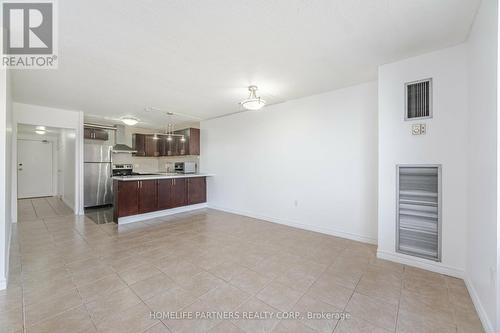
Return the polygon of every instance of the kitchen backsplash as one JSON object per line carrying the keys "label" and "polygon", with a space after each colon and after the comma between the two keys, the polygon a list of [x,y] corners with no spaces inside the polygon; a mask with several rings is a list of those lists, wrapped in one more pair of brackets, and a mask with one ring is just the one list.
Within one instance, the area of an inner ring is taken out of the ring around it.
{"label": "kitchen backsplash", "polygon": [[112,159],[112,163],[117,164],[133,164],[134,168],[134,171],[139,172],[168,172],[173,171],[175,162],[193,161],[197,164],[197,168],[199,171],[199,156],[187,156],[165,157],[136,157],[131,154],[118,153],[120,154],[113,154]]}

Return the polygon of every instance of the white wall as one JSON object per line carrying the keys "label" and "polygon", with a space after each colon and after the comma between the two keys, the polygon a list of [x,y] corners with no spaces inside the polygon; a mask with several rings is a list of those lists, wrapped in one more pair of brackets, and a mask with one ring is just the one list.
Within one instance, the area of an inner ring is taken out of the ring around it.
{"label": "white wall", "polygon": [[376,243],[377,233],[377,84],[372,82],[267,107],[259,112],[247,112],[208,121],[201,122],[201,171],[216,174],[208,183],[208,203],[212,207],[353,239]]}
{"label": "white wall", "polygon": [[[466,45],[457,46],[379,67],[379,168],[378,255],[387,259],[403,261],[429,269],[457,276],[462,276],[465,268],[465,242],[467,208],[467,119],[467,98]],[[395,253],[396,195],[396,164],[442,164],[442,262],[439,263]],[[405,82],[433,77],[433,119],[417,121],[404,121],[405,100],[404,87]],[[427,124],[427,135],[412,136],[410,126],[414,122]]]}
{"label": "white wall", "polygon": [[62,180],[61,195],[62,200],[71,208],[75,211],[75,204],[76,192],[75,181],[76,165],[75,161],[76,151],[76,137],[75,130],[66,129],[62,129],[60,134],[59,141],[60,141],[59,152],[61,156],[61,164],[59,168]]}
{"label": "white wall", "polygon": [[[74,176],[70,179],[74,184],[72,185],[66,184],[63,186],[74,186],[74,191],[73,206],[76,214],[84,214],[83,201],[83,112],[79,111],[60,109],[42,106],[18,103],[13,103],[14,121],[17,128],[17,124],[40,125],[48,127],[53,127],[65,129],[70,129],[75,131],[75,163]],[[13,184],[12,194],[14,212],[17,221],[17,199],[17,184]],[[14,157],[17,153],[17,144],[15,140],[12,145]],[[14,180],[17,176],[17,169],[14,169],[12,176]]]}
{"label": "white wall", "polygon": [[497,33],[498,29],[497,10],[497,0],[483,0],[479,10],[468,41],[469,91],[469,102],[470,108],[468,120],[469,125],[468,168],[469,184],[468,188],[469,200],[468,225],[466,242],[467,246],[467,256],[466,273],[470,291],[484,325],[492,333],[495,326],[495,280],[494,271],[496,266],[497,190],[497,58]]}
{"label": "white wall", "polygon": [[2,189],[0,192],[0,290],[6,288],[8,272],[11,229],[12,216],[11,203],[11,190],[12,182],[11,178],[12,162],[12,108],[10,82],[10,76],[7,70],[0,70],[0,189]]}

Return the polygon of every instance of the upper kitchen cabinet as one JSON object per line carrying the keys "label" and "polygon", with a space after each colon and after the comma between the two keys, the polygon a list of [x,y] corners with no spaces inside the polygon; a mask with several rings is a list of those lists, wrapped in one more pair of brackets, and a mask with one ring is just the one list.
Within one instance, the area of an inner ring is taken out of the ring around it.
{"label": "upper kitchen cabinet", "polygon": [[133,148],[137,151],[136,156],[155,157],[161,156],[160,155],[159,142],[157,142],[161,140],[156,140],[153,135],[144,134],[140,134],[136,133],[137,134],[133,134],[132,145],[133,143]]}
{"label": "upper kitchen cabinet", "polygon": [[[165,156],[173,156],[196,155],[200,155],[200,130],[195,128],[189,128],[181,130],[175,131],[176,136],[172,136],[172,140],[167,140],[167,136],[163,135],[159,135],[155,138],[154,134],[138,134],[140,133],[133,134],[133,148],[137,151],[136,156],[154,157]],[[184,135],[184,140],[181,139],[181,136],[176,135]]]}
{"label": "upper kitchen cabinet", "polygon": [[178,155],[200,155],[200,129],[194,128],[186,128],[188,129],[179,130],[174,133],[177,134],[184,135],[185,140],[183,141],[180,140],[180,137],[178,137],[177,144],[177,151]]}
{"label": "upper kitchen cabinet", "polygon": [[106,141],[109,139],[109,135],[107,131],[103,129],[89,127],[85,127],[84,130],[84,138],[86,139],[99,140]]}

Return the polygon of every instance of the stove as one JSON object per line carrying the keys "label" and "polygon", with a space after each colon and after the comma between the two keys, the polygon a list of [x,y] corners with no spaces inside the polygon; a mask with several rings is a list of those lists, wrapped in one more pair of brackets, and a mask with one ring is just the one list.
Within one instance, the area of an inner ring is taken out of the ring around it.
{"label": "stove", "polygon": [[131,164],[113,164],[112,167],[112,176],[127,176],[138,175],[138,173],[134,173],[133,170],[133,165]]}

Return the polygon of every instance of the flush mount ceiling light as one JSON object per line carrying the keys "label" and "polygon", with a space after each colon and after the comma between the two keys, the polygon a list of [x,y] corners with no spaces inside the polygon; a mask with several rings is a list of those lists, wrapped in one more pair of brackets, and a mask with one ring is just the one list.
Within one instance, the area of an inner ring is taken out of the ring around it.
{"label": "flush mount ceiling light", "polygon": [[248,98],[244,100],[240,103],[244,109],[254,111],[259,110],[266,105],[266,102],[261,97],[257,97],[256,91],[257,93],[258,87],[253,85],[248,87],[248,89],[250,93]]}
{"label": "flush mount ceiling light", "polygon": [[122,117],[121,120],[123,123],[129,126],[133,126],[137,124],[139,120],[137,118],[131,117]]}
{"label": "flush mount ceiling light", "polygon": [[45,130],[41,130],[37,129],[35,132],[35,133],[41,135],[43,135],[47,132]]}
{"label": "flush mount ceiling light", "polygon": [[36,130],[43,131],[47,130],[46,129],[46,127],[44,126],[36,126]]}

